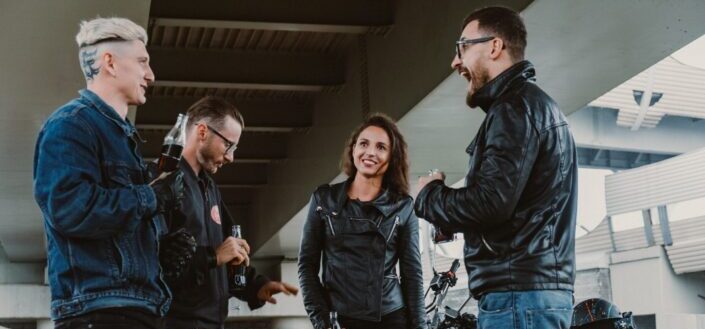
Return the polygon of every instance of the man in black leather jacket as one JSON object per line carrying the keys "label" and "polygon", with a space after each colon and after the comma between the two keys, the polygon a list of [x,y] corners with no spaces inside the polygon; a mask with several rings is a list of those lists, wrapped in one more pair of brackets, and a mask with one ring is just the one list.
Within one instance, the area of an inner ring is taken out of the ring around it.
{"label": "man in black leather jacket", "polygon": [[574,241],[577,201],[577,167],[576,148],[565,118],[554,101],[534,83],[535,70],[532,64],[524,59],[526,30],[518,14],[507,8],[491,7],[473,12],[466,20],[451,66],[468,81],[467,105],[480,108],[487,114],[476,136],[467,149],[470,159],[465,188],[452,189],[444,185],[441,172],[419,179],[419,192],[415,204],[415,213],[447,233],[463,232],[465,240],[465,259],[471,293],[479,300],[479,328],[567,328],[570,323],[575,267]]}
{"label": "man in black leather jacket", "polygon": [[[232,296],[247,302],[251,311],[261,307],[267,302],[276,304],[275,294],[295,295],[299,289],[284,282],[272,281],[257,272],[254,267],[248,266],[246,270],[247,285],[240,290],[235,287],[232,266],[248,264],[250,248],[246,240],[232,237],[231,230],[235,220],[230,214],[212,177],[222,166],[234,162],[234,154],[244,127],[244,120],[236,107],[221,97],[207,96],[192,105],[188,111],[188,132],[179,168],[183,175],[185,197],[180,208],[165,215],[170,234],[161,241],[160,260],[174,298],[165,320],[167,329],[210,329],[223,328],[228,312],[228,300]],[[188,247],[196,245],[195,254],[185,253],[184,243]],[[184,236],[193,237],[192,243],[188,243],[188,239],[180,239]],[[179,258],[180,253],[184,259]]]}

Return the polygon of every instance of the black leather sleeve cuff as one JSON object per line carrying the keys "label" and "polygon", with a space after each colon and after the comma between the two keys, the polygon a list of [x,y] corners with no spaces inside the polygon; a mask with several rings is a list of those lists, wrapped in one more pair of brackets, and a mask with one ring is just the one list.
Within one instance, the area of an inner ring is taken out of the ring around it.
{"label": "black leather sleeve cuff", "polygon": [[430,182],[420,190],[416,198],[414,205],[414,209],[416,216],[425,220],[429,222],[433,223],[433,218],[428,218],[429,213],[427,209],[433,206],[432,204],[434,201],[434,194],[436,194],[438,190],[439,186],[444,186],[444,182],[440,180],[435,180]]}

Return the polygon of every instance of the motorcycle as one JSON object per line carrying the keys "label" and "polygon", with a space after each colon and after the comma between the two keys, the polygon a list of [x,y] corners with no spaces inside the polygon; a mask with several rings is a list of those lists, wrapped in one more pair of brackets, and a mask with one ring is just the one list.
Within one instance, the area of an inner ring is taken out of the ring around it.
{"label": "motorcycle", "polygon": [[450,270],[446,272],[436,272],[434,267],[434,276],[430,283],[429,287],[426,291],[424,298],[427,298],[430,291],[434,293],[433,299],[430,304],[426,306],[427,322],[428,329],[477,329],[477,317],[469,313],[461,313],[462,308],[467,304],[471,297],[470,295],[461,306],[456,310],[444,304],[445,298],[448,292],[449,288],[454,286],[457,282],[456,273],[460,265],[459,259],[455,259],[452,264]]}

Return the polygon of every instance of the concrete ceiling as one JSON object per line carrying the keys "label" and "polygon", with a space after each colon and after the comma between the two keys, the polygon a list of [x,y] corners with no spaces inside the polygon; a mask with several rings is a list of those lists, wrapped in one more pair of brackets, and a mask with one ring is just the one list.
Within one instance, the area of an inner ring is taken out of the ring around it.
{"label": "concrete ceiling", "polygon": [[[34,143],[40,124],[54,109],[76,95],[82,84],[73,41],[79,19],[103,15],[126,16],[150,28],[150,49],[158,82],[150,91],[149,103],[137,110],[136,123],[149,142],[144,149],[145,157],[156,157],[164,127],[171,125],[177,113],[204,94],[218,94],[234,100],[244,112],[248,128],[235,155],[241,160],[217,176],[227,202],[245,226],[245,234],[260,256],[295,256],[301,225],[291,218],[304,207],[314,187],[337,176],[337,161],[348,133],[368,111],[383,111],[398,119],[409,144],[414,177],[430,168],[446,169],[452,182],[462,177],[467,159],[462,151],[483,119],[481,113],[464,108],[465,83],[451,73],[449,65],[462,18],[472,9],[497,2],[444,1],[439,3],[418,0],[338,2],[320,1],[200,1],[197,7],[186,1],[152,1],[151,9],[146,1],[75,1],[69,5],[36,0],[19,2],[0,1],[0,22],[17,28],[0,30],[4,48],[0,55],[0,192],[0,240],[10,260],[25,261],[44,259],[43,224],[31,194],[31,172]],[[705,4],[697,0],[684,1],[674,8],[655,0],[594,3],[585,1],[529,0],[500,2],[523,12],[529,33],[528,57],[536,64],[539,82],[569,114],[696,38],[705,33]]]}

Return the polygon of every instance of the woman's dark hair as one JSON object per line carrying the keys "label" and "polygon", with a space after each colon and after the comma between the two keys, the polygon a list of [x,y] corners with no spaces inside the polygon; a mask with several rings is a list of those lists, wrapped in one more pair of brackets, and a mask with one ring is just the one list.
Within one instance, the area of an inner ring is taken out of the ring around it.
{"label": "woman's dark hair", "polygon": [[371,126],[379,127],[386,132],[390,140],[390,158],[388,168],[383,177],[383,185],[397,197],[407,196],[409,192],[409,186],[408,177],[409,167],[407,149],[407,145],[402,135],[393,120],[386,115],[381,113],[376,113],[371,115],[359,126],[353,131],[346,144],[340,163],[342,171],[351,178],[355,177],[357,170],[354,164],[352,153],[354,147],[361,132]]}

